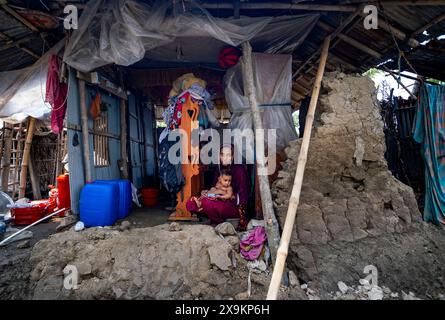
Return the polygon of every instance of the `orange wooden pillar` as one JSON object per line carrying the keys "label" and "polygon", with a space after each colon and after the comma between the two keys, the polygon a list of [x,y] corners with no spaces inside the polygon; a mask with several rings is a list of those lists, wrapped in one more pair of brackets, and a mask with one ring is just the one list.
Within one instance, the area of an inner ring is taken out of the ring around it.
{"label": "orange wooden pillar", "polygon": [[192,145],[192,133],[195,129],[195,135],[199,129],[198,117],[199,113],[199,107],[197,102],[193,102],[189,96],[184,104],[181,114],[181,124],[178,128],[182,129],[188,136],[182,138],[182,149],[185,154],[182,159],[188,159],[187,163],[182,163],[182,170],[185,180],[185,184],[182,190],[177,193],[177,202],[176,211],[170,215],[169,220],[174,221],[198,221],[197,217],[186,209],[186,202],[193,196],[199,195],[199,145],[199,141],[196,145]]}

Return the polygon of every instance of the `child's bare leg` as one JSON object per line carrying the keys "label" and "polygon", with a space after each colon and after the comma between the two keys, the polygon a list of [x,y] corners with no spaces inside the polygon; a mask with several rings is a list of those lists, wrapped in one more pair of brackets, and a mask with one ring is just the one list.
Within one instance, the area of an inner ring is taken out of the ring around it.
{"label": "child's bare leg", "polygon": [[202,209],[203,209],[201,205],[202,205],[202,202],[200,197],[198,198],[199,197],[194,197],[194,199],[193,199],[196,204],[198,208],[198,212],[202,211]]}

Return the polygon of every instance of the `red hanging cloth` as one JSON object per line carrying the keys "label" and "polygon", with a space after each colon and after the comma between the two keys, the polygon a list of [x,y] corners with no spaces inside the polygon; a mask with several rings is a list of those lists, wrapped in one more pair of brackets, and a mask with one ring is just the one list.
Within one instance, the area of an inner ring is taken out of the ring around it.
{"label": "red hanging cloth", "polygon": [[47,77],[46,86],[46,93],[45,102],[49,103],[52,107],[51,120],[51,128],[53,132],[57,134],[63,130],[63,122],[65,117],[67,104],[66,101],[68,86],[67,84],[59,81],[60,64],[59,59],[56,55],[52,55],[49,60]]}

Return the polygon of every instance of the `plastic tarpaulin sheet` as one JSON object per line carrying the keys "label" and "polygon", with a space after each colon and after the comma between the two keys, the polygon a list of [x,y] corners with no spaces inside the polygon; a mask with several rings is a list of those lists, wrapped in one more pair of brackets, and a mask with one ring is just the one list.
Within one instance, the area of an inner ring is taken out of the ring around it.
{"label": "plastic tarpaulin sheet", "polygon": [[[292,59],[291,55],[274,54],[252,53],[252,62],[255,93],[260,110],[264,129],[276,129],[276,147],[278,153],[282,153],[289,141],[294,140],[298,138],[296,130],[293,122],[291,104],[292,70]],[[242,68],[243,58],[241,58],[237,65],[229,69],[226,74],[224,79],[226,100],[232,113],[229,125],[230,129],[253,129],[253,119],[250,106],[248,99],[244,94],[244,90]],[[253,154],[254,146],[243,143],[240,139],[234,141],[236,149],[243,151],[243,155],[249,154]],[[267,144],[267,132],[265,136]]]}
{"label": "plastic tarpaulin sheet", "polygon": [[414,129],[414,138],[416,142],[421,143],[421,148],[425,163],[425,204],[423,217],[425,221],[430,221],[436,224],[445,223],[445,86],[433,85],[424,84],[421,88]]}
{"label": "plastic tarpaulin sheet", "polygon": [[226,45],[237,46],[249,39],[254,50],[271,53],[290,53],[301,44],[319,18],[318,14],[272,17],[247,17],[223,19],[213,17],[195,1],[185,2],[157,1],[151,6],[135,0],[91,0],[87,5],[79,21],[79,29],[74,31],[65,51],[64,60],[70,65],[84,72],[88,72],[98,67],[111,63],[126,66],[136,63],[145,57],[154,60],[167,61],[216,63],[219,50]]}
{"label": "plastic tarpaulin sheet", "polygon": [[7,122],[16,123],[23,122],[29,116],[42,120],[48,120],[51,113],[51,105],[45,102],[46,82],[49,58],[53,54],[57,54],[63,47],[65,40],[62,40],[52,48],[39,59],[36,63],[29,67],[19,70],[0,72],[0,119]]}

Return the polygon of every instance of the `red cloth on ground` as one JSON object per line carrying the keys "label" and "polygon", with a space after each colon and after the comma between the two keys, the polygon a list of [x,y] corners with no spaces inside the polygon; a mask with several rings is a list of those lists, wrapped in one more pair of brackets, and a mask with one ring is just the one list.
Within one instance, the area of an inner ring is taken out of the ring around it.
{"label": "red cloth on ground", "polygon": [[45,102],[49,103],[52,107],[51,120],[51,127],[53,132],[57,134],[63,130],[63,122],[65,117],[66,111],[66,99],[68,88],[67,84],[59,82],[60,63],[59,59],[56,55],[52,55],[49,60],[47,76],[46,87],[46,91]]}

